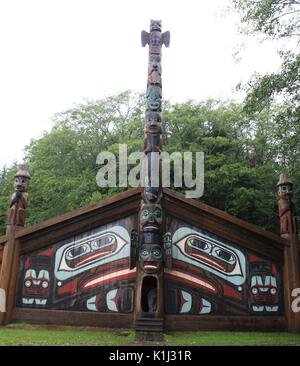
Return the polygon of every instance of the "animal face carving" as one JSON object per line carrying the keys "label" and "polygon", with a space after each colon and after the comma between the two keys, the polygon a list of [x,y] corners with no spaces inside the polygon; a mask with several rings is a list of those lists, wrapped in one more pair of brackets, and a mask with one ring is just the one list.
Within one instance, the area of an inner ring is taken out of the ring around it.
{"label": "animal face carving", "polygon": [[161,20],[151,20],[150,25],[150,31],[161,31],[162,24]]}
{"label": "animal face carving", "polygon": [[152,31],[150,34],[150,48],[152,53],[160,53],[161,43],[162,38],[161,33],[160,31]]}
{"label": "animal face carving", "polygon": [[149,109],[153,111],[157,111],[161,109],[162,98],[162,94],[160,86],[154,85],[149,85],[147,89],[146,102],[146,109]]}
{"label": "animal face carving", "polygon": [[260,261],[256,260],[256,261],[250,263],[250,292],[249,296],[250,310],[255,313],[260,313],[264,312],[271,313],[277,312],[279,309],[279,301],[278,280],[276,274],[276,269],[269,263],[265,261]]}
{"label": "animal face carving", "polygon": [[42,270],[38,271],[34,269],[28,269],[25,274],[23,286],[23,292],[22,303],[26,305],[34,305],[32,304],[41,305],[46,305],[49,294],[49,286],[50,278],[48,270]]}
{"label": "animal face carving", "polygon": [[161,71],[162,73],[160,61],[160,56],[153,56],[149,58],[151,59],[150,60],[148,68],[148,84],[162,85],[161,84]]}

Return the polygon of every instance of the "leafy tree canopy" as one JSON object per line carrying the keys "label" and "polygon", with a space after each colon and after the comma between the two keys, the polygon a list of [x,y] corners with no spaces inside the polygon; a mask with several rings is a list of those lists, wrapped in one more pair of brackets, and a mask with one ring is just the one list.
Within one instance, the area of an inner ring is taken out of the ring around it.
{"label": "leafy tree canopy", "polygon": [[[263,113],[267,113],[271,119],[275,122],[274,133],[281,142],[278,146],[278,154],[283,164],[284,170],[288,171],[298,179],[300,178],[299,168],[300,156],[300,96],[299,92],[300,88],[300,52],[287,48],[290,43],[286,43],[285,48],[279,51],[282,61],[281,67],[275,72],[262,75],[256,74],[243,86],[246,91],[246,96],[244,106],[244,110],[247,115],[256,118],[257,114]],[[233,7],[239,12],[242,26],[243,25],[242,31],[258,37],[262,34],[269,38],[276,39],[296,40],[299,45],[300,27],[300,0],[232,0]]]}
{"label": "leafy tree canopy", "polygon": [[[205,183],[204,196],[199,200],[243,219],[271,230],[277,231],[278,224],[275,188],[282,165],[292,163],[281,154],[283,137],[278,132],[273,109],[266,110],[257,115],[248,115],[241,104],[211,100],[199,102],[192,101],[176,104],[164,103],[164,149],[170,153],[177,151],[203,151],[205,155]],[[53,129],[37,140],[32,140],[26,151],[25,161],[29,164],[32,177],[30,187],[26,226],[30,225],[98,201],[127,188],[101,188],[97,186],[95,177],[99,167],[96,163],[97,154],[102,151],[111,151],[117,153],[119,144],[127,144],[129,152],[143,150],[143,134],[144,100],[141,95],[127,91],[95,101],[88,101],[55,115]],[[5,228],[6,214],[13,188],[13,176],[16,170],[16,165],[0,170],[0,229],[3,234]],[[296,202],[299,196],[297,192]]]}
{"label": "leafy tree canopy", "polygon": [[243,23],[242,31],[246,33],[262,33],[271,38],[276,39],[286,37],[300,36],[300,23],[299,19],[300,9],[300,0],[232,0],[234,8],[240,13],[242,25]]}

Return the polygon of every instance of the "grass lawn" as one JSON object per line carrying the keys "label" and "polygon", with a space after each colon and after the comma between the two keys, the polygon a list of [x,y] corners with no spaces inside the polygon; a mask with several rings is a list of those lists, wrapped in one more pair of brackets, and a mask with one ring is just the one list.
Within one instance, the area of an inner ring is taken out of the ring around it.
{"label": "grass lawn", "polygon": [[28,324],[16,323],[14,324],[10,324],[4,327],[0,327],[0,346],[7,345],[7,346],[16,345],[53,345],[57,346],[62,345],[98,345],[113,346],[122,345],[134,341],[134,331],[128,330],[121,330],[101,329],[93,327],[82,327],[60,326],[34,325]]}
{"label": "grass lawn", "polygon": [[300,334],[285,333],[255,332],[240,332],[200,331],[194,332],[173,332],[165,335],[166,342],[175,346],[194,346],[201,345],[205,346],[212,345],[300,345]]}
{"label": "grass lawn", "polygon": [[[114,346],[132,344],[135,336],[134,331],[130,330],[117,330],[89,327],[54,326],[40,325],[33,325],[18,323],[0,327],[0,345],[101,345]],[[272,333],[250,332],[210,332],[201,331],[197,332],[170,332],[165,334],[165,344],[173,346],[222,345],[300,345],[300,335],[288,333]]]}

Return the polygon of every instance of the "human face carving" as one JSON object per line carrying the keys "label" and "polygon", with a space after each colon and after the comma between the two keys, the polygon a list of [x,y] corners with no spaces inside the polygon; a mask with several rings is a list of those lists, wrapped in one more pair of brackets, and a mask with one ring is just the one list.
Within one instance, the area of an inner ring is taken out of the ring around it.
{"label": "human face carving", "polygon": [[21,192],[26,192],[28,189],[29,183],[27,178],[23,176],[17,176],[16,178],[15,176],[14,186],[15,190]]}
{"label": "human face carving", "polygon": [[146,273],[152,273],[157,272],[161,268],[162,260],[162,252],[160,246],[156,244],[145,244],[147,245],[142,245],[140,250],[139,257],[141,266]]}
{"label": "human face carving", "polygon": [[284,199],[287,200],[291,197],[293,192],[292,191],[292,185],[290,184],[283,184],[278,187],[278,193],[279,197]]}
{"label": "human face carving", "polygon": [[162,223],[162,213],[161,206],[157,204],[153,205],[144,204],[141,210],[140,217],[140,222],[142,226],[143,229],[151,229],[148,231],[159,231]]}

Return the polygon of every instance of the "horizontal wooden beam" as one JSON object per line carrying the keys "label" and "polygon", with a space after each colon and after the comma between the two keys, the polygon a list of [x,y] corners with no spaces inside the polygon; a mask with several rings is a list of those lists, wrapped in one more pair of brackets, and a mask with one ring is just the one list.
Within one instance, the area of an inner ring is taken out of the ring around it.
{"label": "horizontal wooden beam", "polygon": [[[191,199],[186,199],[181,193],[178,201],[178,193],[166,191],[163,197],[162,203],[165,214],[183,221],[188,224],[201,228],[232,242],[242,247],[253,251],[258,254],[264,255],[278,261],[283,262],[283,257],[284,247],[290,245],[284,240],[274,234],[266,231],[244,222],[221,211],[216,213],[213,208],[209,207],[209,210],[203,209],[202,204]],[[229,215],[230,220],[227,220]]]}
{"label": "horizontal wooden beam", "polygon": [[207,205],[194,199],[188,199],[181,193],[172,190],[164,187],[163,193],[166,200],[172,198],[185,205],[196,208],[204,213],[209,214],[209,216],[214,216],[220,218],[226,222],[231,223],[237,226],[246,230],[254,233],[280,245],[284,246],[288,246],[289,244],[287,240],[282,238],[278,235],[252,224],[238,218],[223,211],[213,207]]}
{"label": "horizontal wooden beam", "polygon": [[[165,315],[165,329],[171,331],[179,330],[184,331],[210,330],[231,331],[287,331],[287,322],[285,317],[279,316],[205,316],[179,315]],[[57,310],[27,309],[20,308],[15,308],[13,318],[13,322],[22,322],[34,324],[49,324],[62,325],[85,326],[94,326],[114,328],[133,328],[133,313],[129,314],[121,314],[89,312],[80,312]]]}
{"label": "horizontal wooden beam", "polygon": [[124,192],[122,192],[111,197],[96,203],[62,215],[53,218],[42,222],[32,226],[18,231],[16,238],[24,237],[36,232],[43,230],[49,227],[53,226],[62,222],[67,222],[82,216],[92,214],[107,207],[135,196],[140,197],[141,188],[135,188]]}
{"label": "horizontal wooden beam", "polygon": [[45,229],[41,232],[35,233],[21,238],[21,245],[20,254],[23,255],[60,241],[81,233],[112,222],[121,219],[137,212],[138,208],[138,201],[134,200],[132,201],[120,202],[119,206],[111,206],[107,209],[103,209],[95,214],[95,213],[85,216],[81,216],[73,219],[72,223],[62,222],[49,228]]}
{"label": "horizontal wooden beam", "polygon": [[29,309],[19,308],[15,308],[13,315],[13,322],[22,322],[34,324],[50,324],[61,325],[84,326],[91,326],[115,328],[133,328],[133,313],[127,314],[108,313],[88,312],[81,312],[58,310]]}
{"label": "horizontal wooden beam", "polygon": [[[79,217],[86,215],[92,214],[100,210],[117,203],[129,199],[133,197],[140,198],[141,188],[135,188],[130,190],[120,193],[96,203],[88,206],[83,207],[65,214],[57,216],[48,220],[35,224],[35,225],[18,230],[15,238],[23,238],[52,227],[63,222],[69,222]],[[1,245],[7,241],[7,236],[3,234],[0,238],[0,252],[1,250]]]}
{"label": "horizontal wooden beam", "polygon": [[208,316],[176,315],[166,315],[165,320],[165,329],[171,331],[179,330],[184,331],[202,331],[206,330],[231,331],[287,331],[287,322],[285,318],[286,317],[272,316]]}
{"label": "horizontal wooden beam", "polygon": [[[130,191],[124,192],[95,204],[52,219],[21,230],[16,233],[16,238],[20,239],[20,255],[32,252],[31,251],[40,249],[46,246],[73,236],[79,234],[84,231],[91,230],[95,228],[123,218],[129,216],[138,212],[140,201],[140,189],[135,189]],[[0,264],[2,255],[0,250]]]}
{"label": "horizontal wooden beam", "polygon": [[[275,234],[239,219],[222,211],[192,199],[186,199],[184,195],[164,187],[164,192],[163,205],[167,213],[185,221],[193,225],[201,227],[245,247],[264,255],[269,255],[276,259],[283,260],[283,248],[290,245],[288,241]],[[141,188],[137,188],[121,193],[92,205],[87,206],[71,212],[20,230],[17,233],[15,237],[20,239],[21,251],[21,255],[57,241],[62,240],[68,236],[76,234],[83,230],[88,230],[100,225],[104,225],[111,220],[117,219],[131,213],[138,212]],[[6,235],[0,236],[0,265],[2,260],[3,245],[7,239]]]}

